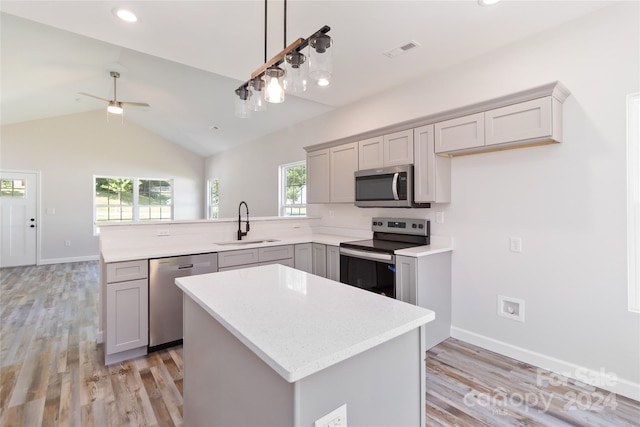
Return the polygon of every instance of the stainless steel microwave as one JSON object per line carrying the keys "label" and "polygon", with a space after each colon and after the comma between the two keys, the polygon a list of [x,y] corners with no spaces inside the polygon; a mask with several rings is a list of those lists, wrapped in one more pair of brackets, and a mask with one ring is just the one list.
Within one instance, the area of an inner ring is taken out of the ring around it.
{"label": "stainless steel microwave", "polygon": [[413,165],[402,165],[389,167],[357,171],[355,173],[355,205],[359,207],[401,207],[405,208],[416,207],[430,207],[430,203],[415,203],[414,198],[413,184],[414,182]]}

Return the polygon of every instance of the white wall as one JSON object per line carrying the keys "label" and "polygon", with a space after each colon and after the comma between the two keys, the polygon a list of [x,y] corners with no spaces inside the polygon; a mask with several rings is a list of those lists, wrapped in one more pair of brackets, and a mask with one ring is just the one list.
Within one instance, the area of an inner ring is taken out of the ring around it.
{"label": "white wall", "polygon": [[[564,140],[563,144],[454,158],[452,164],[452,203],[427,210],[368,210],[339,205],[314,206],[311,211],[323,215],[324,225],[344,224],[367,228],[371,216],[381,214],[433,217],[434,210],[445,211],[445,224],[432,224],[433,233],[453,236],[456,243],[453,259],[453,322],[455,335],[554,370],[563,369],[572,376],[577,376],[566,368],[584,367],[618,375],[618,383],[628,390],[640,382],[640,317],[627,311],[626,250],[625,95],[640,90],[640,41],[639,5],[636,1],[616,4],[545,33],[391,91],[338,110],[242,148],[244,153],[256,152],[255,157],[243,157],[242,171],[251,171],[237,190],[252,205],[253,194],[273,195],[272,183],[248,176],[264,167],[267,175],[275,173],[260,153],[276,155],[284,162],[303,157],[302,146],[319,143],[560,80],[572,93],[564,104]],[[525,324],[496,316],[498,294],[523,299],[527,308]],[[227,171],[236,171],[234,152],[208,160],[207,175],[219,176],[223,162]],[[524,250],[519,254],[509,252],[509,236],[521,236]]]}
{"label": "white wall", "polygon": [[[106,113],[102,110],[92,112],[1,126],[0,169],[7,170],[40,171],[42,184],[39,225],[41,234],[40,254],[42,263],[98,258],[98,238],[93,235],[93,176],[126,176],[146,178],[174,178],[175,219],[198,219],[204,216],[204,167],[205,159],[130,122],[113,117],[107,122]],[[47,208],[55,208],[55,214],[45,214]],[[71,240],[71,247],[64,247],[64,240]]]}

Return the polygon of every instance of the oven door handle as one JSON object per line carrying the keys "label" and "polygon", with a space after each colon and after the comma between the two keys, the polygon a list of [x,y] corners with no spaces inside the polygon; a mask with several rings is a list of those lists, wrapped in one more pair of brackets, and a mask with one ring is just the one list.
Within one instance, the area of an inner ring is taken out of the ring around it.
{"label": "oven door handle", "polygon": [[392,190],[394,198],[394,200],[399,200],[399,198],[397,186],[398,182],[399,174],[397,171],[396,173],[394,173],[392,184]]}
{"label": "oven door handle", "polygon": [[394,264],[395,260],[393,254],[381,253],[366,251],[362,251],[346,248],[340,247],[340,255],[350,256],[356,258],[364,259],[373,261],[382,262],[390,264]]}

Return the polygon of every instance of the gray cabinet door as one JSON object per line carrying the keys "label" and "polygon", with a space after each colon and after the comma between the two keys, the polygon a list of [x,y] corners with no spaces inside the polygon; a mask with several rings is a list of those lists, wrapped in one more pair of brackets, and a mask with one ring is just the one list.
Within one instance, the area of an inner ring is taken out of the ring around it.
{"label": "gray cabinet door", "polygon": [[129,350],[148,345],[148,279],[143,279],[114,283],[106,285],[106,324],[107,328],[106,351],[107,355]]}
{"label": "gray cabinet door", "polygon": [[313,243],[312,247],[313,253],[313,274],[323,277],[326,277],[327,273],[326,258],[326,246],[323,244]]}

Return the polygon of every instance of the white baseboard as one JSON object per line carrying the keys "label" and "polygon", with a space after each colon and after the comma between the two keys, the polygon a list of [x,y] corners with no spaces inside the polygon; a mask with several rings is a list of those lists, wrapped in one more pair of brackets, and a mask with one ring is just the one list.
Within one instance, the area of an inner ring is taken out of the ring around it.
{"label": "white baseboard", "polygon": [[55,264],[75,262],[95,261],[99,260],[99,255],[92,255],[90,256],[74,257],[64,258],[60,258],[40,259],[38,265],[44,265]]}
{"label": "white baseboard", "polygon": [[607,372],[590,369],[572,363],[516,346],[485,336],[476,333],[451,326],[451,336],[477,346],[555,373],[575,379],[584,383],[588,383],[600,388],[635,400],[640,402],[640,384],[618,377],[614,379],[610,378]]}

